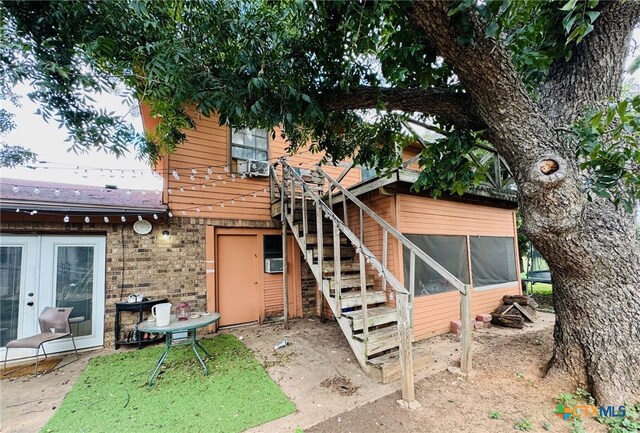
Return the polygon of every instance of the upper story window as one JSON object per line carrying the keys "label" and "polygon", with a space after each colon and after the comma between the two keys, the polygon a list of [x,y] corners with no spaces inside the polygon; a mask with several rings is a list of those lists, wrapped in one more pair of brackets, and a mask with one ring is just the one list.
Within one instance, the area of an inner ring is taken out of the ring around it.
{"label": "upper story window", "polygon": [[234,162],[234,167],[236,161],[246,161],[250,160],[257,161],[268,161],[268,148],[267,131],[263,129],[232,129],[231,142],[231,155]]}

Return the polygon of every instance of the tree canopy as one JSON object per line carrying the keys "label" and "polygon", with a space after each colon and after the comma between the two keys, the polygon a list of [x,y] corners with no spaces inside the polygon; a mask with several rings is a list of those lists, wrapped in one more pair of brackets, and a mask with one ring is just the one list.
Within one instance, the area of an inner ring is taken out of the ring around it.
{"label": "tree canopy", "polygon": [[[137,0],[113,2],[3,2],[0,34],[1,96],[10,98],[14,84],[29,81],[34,89],[28,97],[40,103],[42,116],[65,124],[76,150],[99,146],[119,154],[132,147],[153,161],[180,145],[185,138],[183,130],[194,125],[187,108],[193,107],[204,116],[218,113],[221,123],[240,127],[281,128],[293,151],[309,142],[314,150],[324,150],[334,161],[355,156],[357,161],[384,169],[400,164],[398,146],[407,146],[413,139],[401,125],[405,115],[421,116],[443,137],[429,143],[421,162],[433,170],[420,177],[420,186],[431,187],[435,195],[445,190],[461,192],[483,179],[482,170],[468,154],[474,143],[492,141],[462,82],[423,32],[415,31],[410,2],[364,1],[309,2],[305,1],[190,1],[158,2]],[[458,33],[455,43],[471,47],[481,39],[499,41],[506,47],[514,65],[532,99],[538,100],[553,64],[567,62],[601,16],[599,1],[527,2],[465,0],[449,4],[448,12]],[[585,189],[629,208],[640,195],[638,132],[640,98],[631,96],[621,101],[603,101],[583,109],[580,119],[568,119],[564,129],[588,176]],[[121,92],[134,104],[136,99],[150,105],[153,115],[163,118],[159,128],[147,137],[140,137],[124,120],[94,107],[92,96],[101,92]],[[481,34],[466,13],[473,9],[484,22]]]}

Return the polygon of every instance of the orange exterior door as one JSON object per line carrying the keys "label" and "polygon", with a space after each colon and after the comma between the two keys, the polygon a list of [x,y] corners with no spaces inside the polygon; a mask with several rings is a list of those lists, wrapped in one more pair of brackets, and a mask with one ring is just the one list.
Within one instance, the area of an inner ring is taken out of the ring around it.
{"label": "orange exterior door", "polygon": [[259,302],[257,264],[257,235],[217,235],[218,272],[218,310],[220,314],[220,325],[225,326],[259,321]]}

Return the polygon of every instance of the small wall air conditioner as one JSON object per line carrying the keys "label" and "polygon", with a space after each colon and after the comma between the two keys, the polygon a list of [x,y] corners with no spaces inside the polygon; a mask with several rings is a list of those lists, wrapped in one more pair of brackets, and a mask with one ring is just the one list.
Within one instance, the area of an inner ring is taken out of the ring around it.
{"label": "small wall air conditioner", "polygon": [[245,161],[238,161],[238,172],[243,173],[249,176],[258,176],[265,177],[269,176],[269,163],[266,161],[247,160]]}
{"label": "small wall air conditioner", "polygon": [[283,258],[272,258],[270,259],[265,259],[265,272],[268,273],[282,273],[283,271]]}

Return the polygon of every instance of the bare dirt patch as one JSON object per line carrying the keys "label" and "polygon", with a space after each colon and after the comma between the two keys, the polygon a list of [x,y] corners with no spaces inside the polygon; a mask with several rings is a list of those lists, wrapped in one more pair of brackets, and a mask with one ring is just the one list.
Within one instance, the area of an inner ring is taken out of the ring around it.
{"label": "bare dirt patch", "polygon": [[328,388],[337,393],[343,396],[348,396],[352,395],[357,391],[358,387],[353,385],[349,379],[341,375],[337,375],[332,378],[328,378],[321,382],[321,386]]}
{"label": "bare dirt patch", "polygon": [[[511,330],[495,328],[474,332],[474,378],[467,380],[446,371],[428,377],[416,384],[416,397],[422,406],[421,411],[411,412],[401,409],[395,402],[401,397],[398,392],[371,403],[329,419],[309,429],[304,429],[306,433],[367,432],[462,432],[485,433],[514,432],[517,423],[530,422],[532,432],[570,432],[570,424],[554,413],[557,405],[555,397],[564,392],[575,392],[575,385],[565,377],[544,377],[544,369],[552,350],[552,327],[537,330]],[[592,420],[584,420],[586,432],[605,432],[603,426]],[[455,363],[456,355],[449,357]]]}

